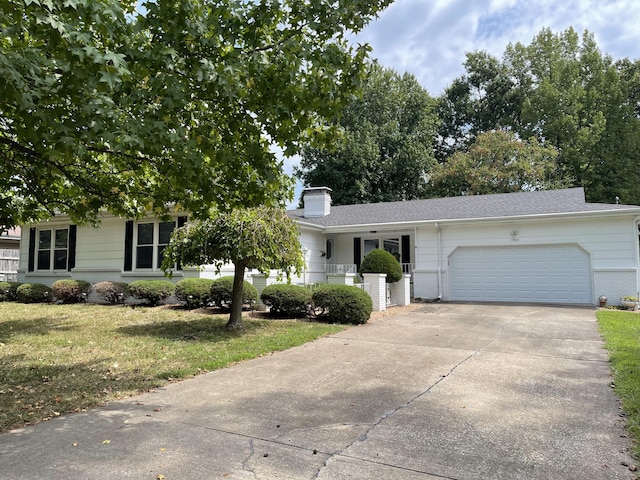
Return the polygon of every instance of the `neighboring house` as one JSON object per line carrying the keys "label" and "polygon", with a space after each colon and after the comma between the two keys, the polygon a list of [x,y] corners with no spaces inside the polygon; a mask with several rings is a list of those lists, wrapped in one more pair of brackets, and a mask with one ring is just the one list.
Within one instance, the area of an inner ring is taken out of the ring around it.
{"label": "neighboring house", "polygon": [[[385,248],[397,257],[406,273],[412,274],[413,294],[416,298],[458,301],[523,302],[595,305],[602,294],[617,305],[620,296],[638,294],[639,246],[638,238],[639,206],[586,203],[582,188],[547,191],[460,197],[331,207],[330,188],[319,187],[304,190],[304,209],[290,211],[290,216],[298,222],[307,268],[293,281],[301,283],[324,282],[331,273],[354,274],[365,255],[374,248]],[[113,280],[129,282],[141,278],[163,277],[159,265],[163,248],[167,244],[171,230],[185,221],[186,217],[176,215],[174,222],[164,223],[151,219],[135,221],[106,216],[100,229],[77,227],[60,218],[23,229],[19,281],[51,283],[57,279],[71,277],[90,281]],[[206,267],[201,271],[193,269],[175,273],[174,280],[192,276],[214,277],[213,268]]]}
{"label": "neighboring house", "polygon": [[14,229],[10,229],[0,235],[0,281],[15,281],[17,278],[17,273],[19,265],[19,253],[20,239],[21,233],[19,227]]}

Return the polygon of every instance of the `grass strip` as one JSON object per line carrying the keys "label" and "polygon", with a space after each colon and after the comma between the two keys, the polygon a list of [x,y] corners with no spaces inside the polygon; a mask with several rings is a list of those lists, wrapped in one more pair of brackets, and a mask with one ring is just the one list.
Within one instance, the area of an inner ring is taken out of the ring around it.
{"label": "grass strip", "polygon": [[640,438],[640,315],[633,312],[610,310],[599,310],[597,316],[601,334],[610,356],[614,377],[615,391],[621,400],[623,410],[627,417],[628,423],[627,427],[633,439],[633,453],[636,459],[640,459],[640,446],[638,442]]}
{"label": "grass strip", "polygon": [[56,305],[6,303],[0,303],[0,431],[37,423],[65,413],[81,411],[121,398],[154,389],[167,383],[228,366],[234,363],[300,345],[322,336],[344,330],[345,326],[303,321],[244,319],[244,331],[230,331],[225,328],[227,317],[200,311],[189,311],[178,307],[136,308],[98,305]]}

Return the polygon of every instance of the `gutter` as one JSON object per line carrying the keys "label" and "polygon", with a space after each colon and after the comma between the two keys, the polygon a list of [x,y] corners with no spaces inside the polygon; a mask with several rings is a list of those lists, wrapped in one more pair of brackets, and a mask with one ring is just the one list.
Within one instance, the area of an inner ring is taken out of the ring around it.
{"label": "gutter", "polygon": [[640,217],[634,217],[634,224],[635,228],[633,233],[634,237],[634,243],[636,244],[635,253],[636,281],[636,297],[640,299],[640,248],[637,247],[640,245]]}
{"label": "gutter", "polygon": [[436,223],[435,226],[437,234],[437,291],[438,295],[437,298],[439,301],[442,300],[442,254],[441,233],[441,229],[439,223]]}
{"label": "gutter", "polygon": [[446,225],[464,224],[477,222],[488,223],[510,223],[516,221],[534,221],[542,219],[551,219],[580,218],[587,217],[592,218],[603,217],[610,218],[611,216],[640,215],[640,208],[634,209],[620,210],[618,209],[612,210],[576,212],[552,213],[511,216],[491,217],[477,217],[450,219],[416,220],[412,221],[402,221],[383,223],[351,224],[346,225],[324,226],[313,225],[313,227],[333,233],[353,233],[361,231],[380,230],[378,231],[404,229],[426,226],[448,224]]}

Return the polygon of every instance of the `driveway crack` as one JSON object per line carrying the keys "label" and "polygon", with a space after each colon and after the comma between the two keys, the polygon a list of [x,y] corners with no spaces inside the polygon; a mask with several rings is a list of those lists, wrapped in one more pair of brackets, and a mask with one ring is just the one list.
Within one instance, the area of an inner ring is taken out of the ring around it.
{"label": "driveway crack", "polygon": [[[442,375],[433,383],[427,388],[416,395],[404,403],[383,413],[377,420],[378,421],[360,425],[369,425],[365,432],[352,442],[341,449],[329,455],[322,465],[315,474],[313,478],[318,479],[321,474],[323,469],[327,467],[331,460],[337,457],[342,457],[363,460],[345,453],[350,448],[359,442],[363,442],[367,440],[371,432],[384,421],[400,411],[408,407],[418,399],[428,394],[438,385],[448,377],[460,366],[476,355],[496,339],[494,338],[484,346],[470,354],[451,367],[449,371]],[[444,478],[448,479],[451,477],[443,477],[430,473],[428,474],[440,478]],[[387,465],[394,468],[400,468],[396,465]],[[428,472],[419,472],[423,474]]]}

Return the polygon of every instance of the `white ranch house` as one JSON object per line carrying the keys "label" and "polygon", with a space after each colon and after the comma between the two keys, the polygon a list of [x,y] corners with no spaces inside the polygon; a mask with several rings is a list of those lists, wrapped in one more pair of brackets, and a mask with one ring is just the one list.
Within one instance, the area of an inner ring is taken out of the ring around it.
{"label": "white ranch house", "polygon": [[[396,255],[410,281],[412,297],[448,301],[549,303],[579,305],[597,305],[601,296],[607,296],[610,304],[620,304],[620,296],[637,295],[640,283],[639,232],[640,206],[586,203],[583,188],[342,206],[331,206],[330,189],[318,186],[304,191],[304,209],[293,210],[288,213],[300,226],[300,238],[305,254],[306,268],[293,282],[308,284],[330,281],[351,282],[364,255],[375,248],[383,248]],[[138,279],[163,278],[159,265],[164,246],[168,242],[171,230],[187,221],[186,215],[176,215],[173,222],[164,223],[152,218],[135,221],[105,215],[101,228],[77,227],[63,217],[22,228],[18,281],[50,284],[61,278],[77,278],[95,283],[104,280],[130,282]],[[206,266],[201,270],[193,269],[177,272],[173,280],[197,276],[213,278],[217,272]],[[276,278],[260,279],[248,273],[247,278],[270,283]],[[230,269],[220,275],[232,274]]]}

